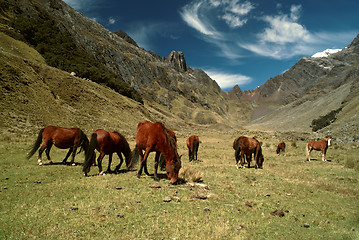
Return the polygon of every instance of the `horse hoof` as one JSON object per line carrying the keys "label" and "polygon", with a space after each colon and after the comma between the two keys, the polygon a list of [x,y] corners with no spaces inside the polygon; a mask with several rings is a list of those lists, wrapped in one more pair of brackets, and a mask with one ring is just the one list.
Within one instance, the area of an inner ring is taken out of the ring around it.
{"label": "horse hoof", "polygon": [[41,162],[39,162],[38,165],[41,166],[44,164]]}
{"label": "horse hoof", "polygon": [[76,166],[76,163],[72,163],[72,166]]}

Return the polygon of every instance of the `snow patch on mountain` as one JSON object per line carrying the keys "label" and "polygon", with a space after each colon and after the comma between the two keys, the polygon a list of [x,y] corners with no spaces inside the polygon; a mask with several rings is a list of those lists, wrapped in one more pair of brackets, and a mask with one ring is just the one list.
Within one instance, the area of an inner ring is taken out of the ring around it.
{"label": "snow patch on mountain", "polygon": [[341,51],[343,49],[327,49],[322,52],[315,53],[315,54],[310,57],[312,57],[316,58],[323,57],[328,57],[330,55]]}

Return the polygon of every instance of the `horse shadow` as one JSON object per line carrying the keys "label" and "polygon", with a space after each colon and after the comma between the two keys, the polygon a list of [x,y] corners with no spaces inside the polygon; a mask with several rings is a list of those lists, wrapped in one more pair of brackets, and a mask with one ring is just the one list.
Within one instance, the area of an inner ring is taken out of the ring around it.
{"label": "horse shadow", "polygon": [[[320,162],[323,160],[320,158],[311,158],[310,161],[316,161]],[[332,162],[332,160],[328,159],[325,160],[328,162]]]}
{"label": "horse shadow", "polygon": [[84,163],[72,162],[74,163],[69,162],[63,163],[65,162],[54,162],[50,163],[43,163],[43,166],[55,166],[59,165],[68,166],[82,166],[83,164]]}

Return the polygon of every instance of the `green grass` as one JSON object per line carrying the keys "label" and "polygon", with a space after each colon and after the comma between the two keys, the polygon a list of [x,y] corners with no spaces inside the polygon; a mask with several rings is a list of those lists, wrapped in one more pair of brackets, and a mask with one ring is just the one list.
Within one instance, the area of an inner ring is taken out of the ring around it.
{"label": "green grass", "polygon": [[[329,149],[327,156],[330,162],[321,162],[319,152],[312,152],[312,157],[318,161],[305,162],[304,146],[306,142],[296,141],[296,147],[287,144],[286,153],[277,157],[275,153],[275,145],[277,140],[265,135],[256,136],[264,143],[263,151],[265,159],[263,170],[251,168],[239,169],[234,168],[234,152],[231,145],[236,135],[232,133],[220,133],[215,131],[200,134],[199,162],[188,163],[184,137],[178,137],[179,154],[183,154],[182,166],[200,171],[203,175],[203,183],[196,184],[169,185],[168,180],[163,179],[158,183],[162,188],[150,188],[151,184],[155,183],[152,178],[144,175],[137,179],[135,171],[124,171],[117,175],[97,176],[98,167],[92,167],[90,173],[91,177],[83,177],[81,166],[47,165],[40,167],[36,165],[36,157],[26,161],[25,156],[34,139],[20,140],[1,139],[0,147],[0,239],[359,239],[359,203],[358,172],[353,168],[345,167],[346,155],[350,155],[354,147],[347,145],[338,145]],[[54,162],[59,163],[65,155],[66,151],[53,148],[51,154]],[[285,211],[285,216],[281,217],[270,215],[276,209]],[[149,160],[149,172],[153,173],[153,152]],[[80,163],[83,161],[84,156],[80,153],[75,160]],[[194,197],[199,194],[208,196],[204,201]],[[172,197],[172,202],[164,202],[163,197]],[[116,156],[113,167],[119,162]],[[107,158],[103,167],[107,167]],[[134,147],[134,141],[129,144]]]}

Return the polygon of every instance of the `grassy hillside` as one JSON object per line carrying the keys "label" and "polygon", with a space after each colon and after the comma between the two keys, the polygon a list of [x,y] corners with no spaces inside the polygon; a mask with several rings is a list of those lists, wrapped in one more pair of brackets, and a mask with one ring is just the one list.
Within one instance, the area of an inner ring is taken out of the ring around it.
{"label": "grassy hillside", "polygon": [[[180,129],[176,132],[178,138],[179,154],[183,154],[182,167],[202,173],[203,182],[197,184],[189,182],[173,186],[169,184],[164,172],[160,172],[161,180],[157,183],[150,177],[142,175],[140,179],[136,179],[136,172],[123,169],[120,174],[96,175],[98,168],[92,167],[89,178],[83,177],[80,166],[66,166],[58,164],[38,166],[35,157],[25,161],[25,155],[32,143],[33,138],[16,138],[0,140],[0,188],[0,239],[7,239],[168,239],[359,239],[358,184],[359,172],[345,166],[348,159],[357,156],[357,145],[349,144],[336,144],[328,150],[327,157],[331,162],[321,162],[319,152],[312,152],[313,161],[305,162],[304,141],[296,140],[299,136],[278,135],[272,132],[265,133],[255,132],[256,137],[263,143],[264,169],[251,168],[239,169],[234,168],[234,152],[232,148],[232,139],[243,134],[253,137],[255,133],[228,131],[220,131],[197,127],[188,130]],[[185,140],[189,133],[197,133],[200,137],[201,143],[199,149],[198,162],[189,163],[186,152]],[[286,153],[279,156],[275,154],[276,143],[283,140],[287,142]],[[54,162],[59,163],[67,152],[54,148],[51,153]],[[153,153],[148,162],[149,172],[153,173]],[[82,163],[84,157],[82,153],[76,157],[76,163]],[[114,157],[113,169],[118,162],[118,158]],[[134,141],[130,141],[130,146],[134,147]],[[103,164],[106,168],[107,157]],[[156,189],[150,186],[157,184]]]}

